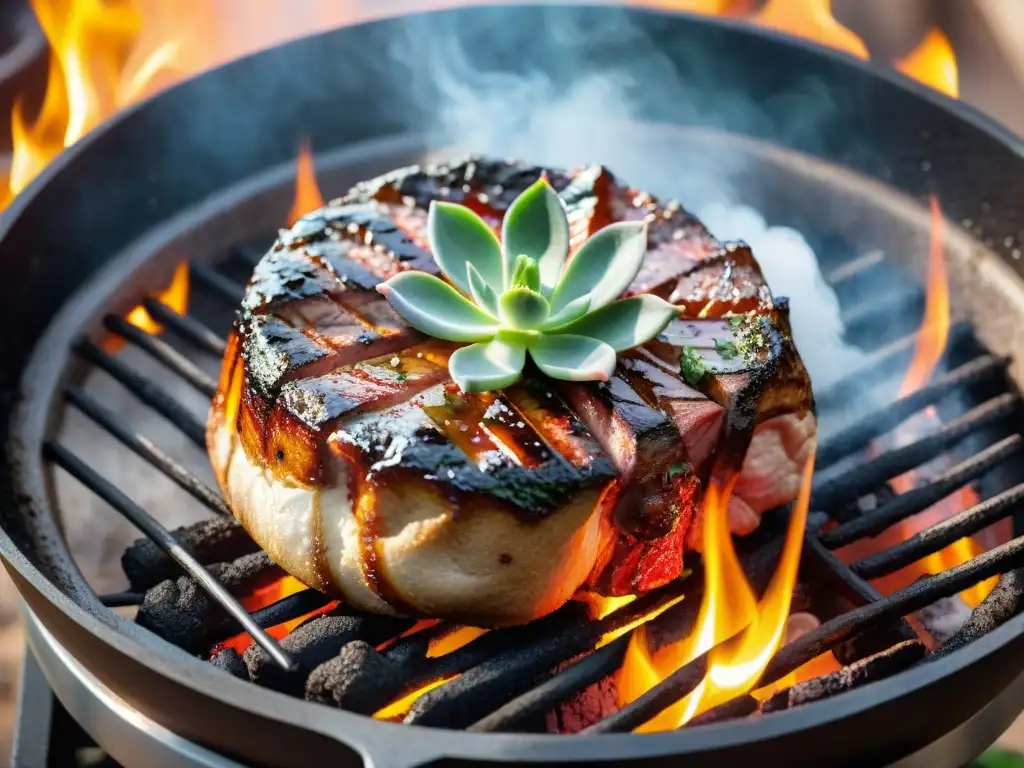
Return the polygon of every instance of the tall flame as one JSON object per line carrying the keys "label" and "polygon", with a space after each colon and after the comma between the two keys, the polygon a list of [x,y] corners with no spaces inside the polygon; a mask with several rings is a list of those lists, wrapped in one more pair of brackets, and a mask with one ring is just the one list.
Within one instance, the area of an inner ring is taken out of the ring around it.
{"label": "tall flame", "polygon": [[[930,201],[931,220],[926,299],[924,315],[912,359],[899,390],[900,397],[911,394],[926,384],[934,373],[944,354],[948,341],[951,322],[948,275],[943,244],[942,215],[939,201],[933,196]],[[936,574],[969,560],[984,551],[972,538],[967,536],[926,557],[897,577],[901,581],[894,581],[893,586],[899,587],[913,579],[916,573]],[[965,487],[962,491],[941,502],[915,519],[905,521],[900,525],[903,538],[913,535],[923,528],[978,502],[978,495],[969,487]],[[972,607],[980,603],[995,585],[998,578],[994,577],[962,592],[960,597]],[[899,494],[914,488],[917,473],[911,471],[892,480],[890,484]],[[927,417],[937,419],[934,408],[928,408]]]}
{"label": "tall flame", "polygon": [[653,655],[649,652],[646,627],[641,627],[631,638],[619,680],[619,698],[622,705],[634,700],[677,669],[703,653],[710,651],[707,676],[693,692],[640,727],[639,733],[678,728],[700,713],[751,690],[782,641],[797,575],[806,523],[814,461],[813,453],[805,465],[799,494],[793,506],[782,554],[765,594],[759,601],[741,566],[734,547],[727,520],[728,503],[736,479],[735,475],[723,484],[716,477],[711,480],[702,504],[705,583],[703,598],[694,631],[684,640],[663,647]]}

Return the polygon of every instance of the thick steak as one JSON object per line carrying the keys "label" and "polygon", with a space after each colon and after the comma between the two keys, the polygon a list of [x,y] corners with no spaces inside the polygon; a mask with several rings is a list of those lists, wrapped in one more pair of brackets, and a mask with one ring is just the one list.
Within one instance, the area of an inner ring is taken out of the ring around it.
{"label": "thick steak", "polygon": [[[785,302],[774,300],[748,247],[720,244],[686,211],[623,185],[599,165],[567,173],[501,161],[469,159],[443,167],[404,169],[358,186],[344,197],[301,219],[275,243],[256,269],[233,330],[209,421],[208,443],[217,478],[237,518],[274,560],[303,581],[366,610],[446,618],[487,627],[525,622],[556,609],[581,586],[616,595],[646,591],[679,576],[684,548],[699,546],[700,493],[716,456],[741,472],[729,513],[734,532],[751,532],[766,509],[793,499],[815,430],[810,384],[791,339]],[[555,382],[530,369],[521,382],[499,393],[461,393],[446,372],[453,345],[424,337],[409,327],[374,289],[379,282],[403,269],[438,272],[426,244],[426,212],[431,200],[457,201],[471,207],[497,228],[510,201],[545,172],[567,206],[574,248],[608,222],[647,217],[651,249],[628,293],[653,292],[682,306],[685,314],[651,344],[621,355],[616,373],[607,383]]]}

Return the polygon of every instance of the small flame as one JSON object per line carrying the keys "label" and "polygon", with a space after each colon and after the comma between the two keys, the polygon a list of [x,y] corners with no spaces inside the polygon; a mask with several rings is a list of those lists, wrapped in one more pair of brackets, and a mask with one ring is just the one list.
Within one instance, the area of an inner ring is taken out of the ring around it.
{"label": "small flame", "polygon": [[436,639],[429,642],[426,658],[436,658],[455,651],[482,636],[488,630],[475,627],[463,626]]}
{"label": "small flame", "polygon": [[869,59],[869,53],[863,41],[855,34],[836,20],[832,13],[831,0],[770,0],[765,6],[750,18],[754,23],[840,50],[862,59]]}
{"label": "small flame", "polygon": [[[179,315],[183,315],[187,312],[189,297],[189,271],[187,262],[183,262],[177,267],[171,281],[166,288],[159,292],[154,298],[165,305]],[[151,334],[159,333],[162,329],[161,325],[154,320],[143,306],[139,305],[129,312],[126,318],[128,322]]]}
{"label": "small flame", "polygon": [[294,201],[288,219],[289,225],[293,224],[304,215],[324,205],[324,200],[320,191],[316,177],[311,144],[308,140],[304,140],[301,145],[297,163],[296,184]]}
{"label": "small flame", "polygon": [[957,61],[949,39],[940,29],[932,27],[916,48],[908,56],[894,63],[895,68],[904,74],[925,84],[953,98],[959,98],[959,81]]}
{"label": "small flame", "polygon": [[796,580],[806,523],[814,461],[813,454],[805,465],[799,494],[793,506],[782,554],[765,594],[759,602],[740,564],[727,523],[727,506],[736,477],[732,477],[724,486],[713,476],[702,504],[705,589],[695,629],[688,638],[661,648],[653,657],[649,652],[646,628],[641,627],[632,637],[619,679],[620,705],[635,699],[680,667],[701,654],[710,651],[707,674],[698,688],[639,728],[640,733],[678,728],[700,713],[751,690],[782,641]]}
{"label": "small flame", "polygon": [[[831,0],[768,0],[758,11],[750,12],[757,2],[750,0],[633,0],[635,5],[718,16],[745,17],[752,23],[839,50],[863,60],[870,59],[870,53],[864,41],[855,33],[838,21],[833,14]],[[904,74],[953,98],[959,98],[959,83],[957,59],[947,36],[934,26],[922,39],[915,49],[903,59],[893,62],[893,67]]]}

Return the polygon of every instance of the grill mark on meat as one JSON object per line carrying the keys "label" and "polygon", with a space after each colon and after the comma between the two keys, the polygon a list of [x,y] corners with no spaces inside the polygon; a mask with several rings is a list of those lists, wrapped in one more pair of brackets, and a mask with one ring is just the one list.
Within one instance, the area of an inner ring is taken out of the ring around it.
{"label": "grill mark on meat", "polygon": [[[378,487],[426,484],[449,500],[453,514],[469,514],[482,495],[508,509],[523,523],[537,522],[586,487],[602,486],[602,520],[615,520],[617,531],[599,560],[620,565],[603,573],[596,566],[590,581],[615,594],[650,588],[670,579],[699,500],[700,479],[718,447],[740,461],[755,426],[776,415],[814,411],[808,380],[792,343],[785,300],[774,301],[747,246],[719,243],[676,202],[660,207],[650,195],[620,184],[608,170],[596,164],[571,175],[507,162],[469,158],[449,165],[401,170],[358,186],[345,196],[301,220],[281,238],[256,270],[227,354],[214,416],[236,424],[246,454],[292,484],[322,484],[328,449],[347,464],[351,498],[361,530],[360,566],[365,580],[381,598],[401,612],[405,605],[382,571],[379,538],[383,515],[377,508]],[[566,204],[573,247],[612,220],[648,220],[649,251],[627,294],[649,292],[678,299],[687,310],[714,319],[756,303],[752,310],[769,343],[756,363],[705,376],[694,389],[678,374],[680,345],[668,337],[621,357],[615,376],[605,384],[557,384],[528,369],[522,381],[502,393],[466,397],[449,382],[445,365],[454,345],[422,339],[374,289],[380,281],[408,267],[438,273],[426,243],[426,208],[433,199],[467,204],[498,230],[507,206],[543,172]],[[398,382],[374,370],[396,355],[406,379]],[[422,349],[425,361],[435,368],[421,374],[406,371],[407,362]],[[452,425],[453,405],[469,412],[465,432]],[[695,472],[668,472],[674,465],[688,462]]]}
{"label": "grill mark on meat", "polygon": [[522,419],[530,425],[552,453],[576,468],[584,468],[593,462],[595,457],[601,455],[601,448],[576,415],[552,389],[543,387],[537,377],[528,377],[503,392],[511,405]]}
{"label": "grill mark on meat", "polygon": [[728,313],[746,313],[771,304],[772,298],[763,274],[750,249],[745,243],[726,243],[718,252],[711,254],[687,270],[679,279],[669,299],[683,308],[683,315],[689,317],[720,317]]}

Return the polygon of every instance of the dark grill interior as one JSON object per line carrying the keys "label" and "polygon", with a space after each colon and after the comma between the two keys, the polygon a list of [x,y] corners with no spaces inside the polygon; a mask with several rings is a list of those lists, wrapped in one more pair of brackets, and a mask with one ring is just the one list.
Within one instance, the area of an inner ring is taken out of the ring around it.
{"label": "dark grill interior", "polygon": [[[1021,434],[1013,428],[1021,400],[1006,373],[1008,361],[982,350],[965,324],[952,327],[942,371],[928,385],[899,400],[892,396],[914,350],[924,291],[878,255],[855,257],[839,245],[815,249],[843,305],[849,341],[871,351],[865,364],[817,396],[822,435],[794,611],[812,608],[823,624],[778,651],[759,683],[770,683],[830,650],[844,668],[783,690],[763,703],[744,695],[698,717],[690,726],[792,707],[836,695],[950,652],[1014,616],[1021,604],[1024,537],[1016,538],[939,575],[924,578],[885,598],[869,583],[1017,512],[1024,494]],[[698,560],[693,575],[595,620],[585,604],[575,601],[532,625],[487,633],[445,656],[428,657],[429,644],[458,628],[442,623],[399,637],[413,622],[357,613],[309,589],[248,614],[237,599],[284,575],[235,523],[220,496],[115,413],[73,384],[66,392],[66,401],[208,508],[215,518],[171,533],[159,523],[160,510],[144,510],[80,457],[56,441],[46,444],[46,456],[136,525],[145,534],[121,558],[132,591],[101,596],[106,606],[138,606],[137,622],[166,640],[199,656],[235,633],[245,631],[257,642],[242,655],[227,647],[210,661],[222,670],[270,688],[362,714],[372,714],[405,695],[441,678],[454,678],[419,697],[404,720],[408,723],[483,731],[544,729],[544,714],[615,672],[621,664],[634,622],[669,604],[650,624],[650,637],[682,638],[696,623],[702,585]],[[222,322],[242,298],[243,282],[264,248],[239,247],[216,265],[192,264],[193,307],[211,310],[182,318],[155,299],[146,299],[145,308],[166,330],[152,336],[113,314],[104,319],[105,330],[144,351],[208,398],[217,384],[193,359],[223,355]],[[205,451],[205,425],[156,381],[142,376],[97,343],[82,339],[74,350],[83,361],[106,372]],[[968,484],[976,486],[983,502],[898,544],[846,565],[833,550],[871,536],[921,511]],[[695,688],[705,675],[708,653],[687,664],[631,704],[589,726],[587,732],[627,731],[636,727]],[[905,619],[985,579],[1001,574],[997,588],[952,636],[926,645]],[[758,532],[737,542],[742,562],[755,589],[764,590],[780,553],[787,509],[768,515]],[[929,406],[937,407],[942,426],[901,447],[873,454],[867,450],[874,441]],[[906,493],[894,495],[886,481],[949,453],[949,467]],[[869,401],[863,391],[864,371],[873,371],[883,404],[845,424],[839,417],[853,399]],[[264,630],[320,611],[278,642]],[[863,288],[883,282],[896,287],[885,301]],[[603,636],[630,629],[593,652]]]}

